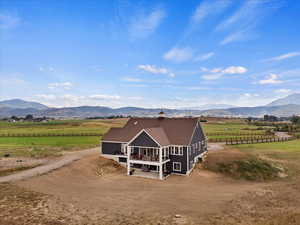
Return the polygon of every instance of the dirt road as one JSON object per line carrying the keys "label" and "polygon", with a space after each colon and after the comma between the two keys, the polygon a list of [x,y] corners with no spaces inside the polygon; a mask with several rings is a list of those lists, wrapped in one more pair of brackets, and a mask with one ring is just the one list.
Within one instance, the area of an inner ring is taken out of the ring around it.
{"label": "dirt road", "polygon": [[93,148],[95,149],[90,149],[76,152],[68,153],[67,153],[59,159],[50,161],[48,164],[40,166],[20,172],[6,176],[0,177],[0,183],[17,181],[20,180],[27,179],[36,176],[44,174],[54,170],[62,167],[82,158],[82,157],[90,155],[95,155],[98,151],[99,153],[99,148]]}

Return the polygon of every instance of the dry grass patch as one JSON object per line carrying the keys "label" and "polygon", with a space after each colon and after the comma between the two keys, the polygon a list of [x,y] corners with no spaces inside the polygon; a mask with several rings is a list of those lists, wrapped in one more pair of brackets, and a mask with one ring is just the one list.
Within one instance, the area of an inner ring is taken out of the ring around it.
{"label": "dry grass patch", "polygon": [[104,158],[105,157],[99,157],[96,161],[96,173],[98,176],[102,176],[114,174],[119,174],[124,173],[126,172],[126,168],[122,166],[117,162],[113,160]]}
{"label": "dry grass patch", "polygon": [[233,150],[225,149],[227,150],[218,151],[209,153],[207,158],[204,163],[204,168],[211,170],[215,172],[219,172],[230,176],[239,179],[243,179],[257,181],[263,181],[275,179],[284,175],[285,170],[280,166],[274,164],[274,162],[259,158],[256,156],[238,151],[239,150]]}

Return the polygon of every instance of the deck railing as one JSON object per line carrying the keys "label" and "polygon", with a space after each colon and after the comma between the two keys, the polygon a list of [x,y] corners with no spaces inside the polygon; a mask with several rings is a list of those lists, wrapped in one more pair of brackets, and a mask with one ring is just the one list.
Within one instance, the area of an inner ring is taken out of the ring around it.
{"label": "deck railing", "polygon": [[[159,155],[148,156],[146,155],[131,155],[130,158],[130,160],[135,160],[148,161],[159,162]],[[162,161],[165,161],[169,159],[169,157],[167,156],[163,156],[162,159]]]}

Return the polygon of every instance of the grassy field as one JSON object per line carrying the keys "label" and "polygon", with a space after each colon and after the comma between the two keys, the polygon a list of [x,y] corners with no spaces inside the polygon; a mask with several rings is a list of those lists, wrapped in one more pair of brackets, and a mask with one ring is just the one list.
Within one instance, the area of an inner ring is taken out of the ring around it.
{"label": "grassy field", "polygon": [[121,127],[126,123],[126,119],[113,119],[109,120],[76,120],[56,121],[52,121],[45,123],[19,122],[16,123],[0,122],[0,136],[3,134],[57,134],[83,134],[92,133],[96,134],[95,136],[51,137],[0,137],[0,157],[7,153],[11,154],[13,156],[24,156],[39,157],[57,155],[62,151],[79,150],[99,146],[102,135],[112,127]]}
{"label": "grassy field", "polygon": [[285,166],[289,169],[289,171],[290,175],[294,175],[299,173],[300,171],[300,141],[299,139],[297,140],[290,141],[284,142],[268,143],[254,144],[250,144],[236,145],[233,147],[243,152],[253,154],[258,156],[261,157],[277,161]]}
{"label": "grassy field", "polygon": [[[122,127],[126,123],[127,119],[100,119],[98,120],[66,120],[50,121],[45,123],[29,122],[20,122],[12,123],[0,121],[0,156],[6,153],[9,153],[13,155],[40,156],[55,155],[62,151],[85,149],[87,148],[99,146],[102,135],[112,127]],[[265,130],[253,125],[249,125],[243,120],[225,120],[223,121],[210,121],[207,123],[202,123],[203,127],[209,138],[226,138],[247,137],[255,135],[261,135],[265,134]],[[1,137],[1,135],[14,135],[45,135],[42,137]],[[92,134],[96,136],[71,136],[55,137],[47,136],[47,134],[52,135],[71,135],[69,134],[78,135]]]}
{"label": "grassy field", "polygon": [[113,119],[111,120],[76,120],[54,121],[50,121],[45,123],[27,122],[22,122],[12,123],[0,121],[0,135],[3,134],[80,134],[93,133],[97,134],[102,135],[111,127],[119,127],[124,125],[127,119]]}
{"label": "grassy field", "polygon": [[78,137],[0,137],[0,157],[7,153],[8,153],[12,156],[21,156],[38,157],[42,157],[56,155],[63,151],[68,151],[72,150],[73,151],[78,150],[100,146],[99,145],[101,138],[96,136],[87,136],[81,137],[82,136]]}
{"label": "grassy field", "polygon": [[264,127],[264,128],[253,125],[251,125],[247,124],[244,120],[225,120],[223,121],[217,121],[205,123],[202,123],[202,125],[207,136],[208,136],[209,140],[216,141],[216,139],[222,139],[222,140],[234,138],[250,138],[256,136],[256,137],[266,135],[266,131],[272,127]]}
{"label": "grassy field", "polygon": [[233,146],[238,149],[245,152],[249,152],[257,154],[268,154],[276,156],[278,156],[283,159],[286,158],[293,158],[297,155],[300,160],[300,140],[292,140],[294,141],[282,142],[271,143],[251,144],[246,144]]}

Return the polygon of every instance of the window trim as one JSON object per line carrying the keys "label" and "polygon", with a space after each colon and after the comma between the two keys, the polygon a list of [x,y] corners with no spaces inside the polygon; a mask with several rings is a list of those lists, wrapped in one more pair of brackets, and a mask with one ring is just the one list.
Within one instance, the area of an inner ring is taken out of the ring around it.
{"label": "window trim", "polygon": [[[182,167],[181,162],[173,162],[173,171],[177,172],[181,172]],[[178,170],[177,168],[176,170],[174,166],[177,165],[175,164],[179,165],[180,169]]]}
{"label": "window trim", "polygon": [[[170,151],[171,155],[173,155],[183,156],[183,148],[185,147],[181,146],[172,146],[171,149],[171,153]],[[177,149],[177,154],[176,152]]]}

